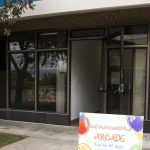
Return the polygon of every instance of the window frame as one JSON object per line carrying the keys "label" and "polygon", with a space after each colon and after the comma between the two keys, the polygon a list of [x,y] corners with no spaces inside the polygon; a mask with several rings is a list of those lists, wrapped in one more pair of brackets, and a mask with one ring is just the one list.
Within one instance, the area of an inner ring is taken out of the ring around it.
{"label": "window frame", "polygon": [[[68,94],[69,90],[69,69],[70,65],[69,62],[70,58],[69,45],[69,39],[70,35],[68,30],[38,30],[40,31],[35,31],[13,32],[13,35],[17,34],[26,33],[30,33],[34,32],[35,49],[16,50],[11,51],[10,49],[9,51],[9,42],[12,37],[9,37],[7,41],[7,66],[8,64],[7,70],[8,74],[7,81],[8,92],[7,93],[7,109],[15,110],[19,111],[28,111],[30,110],[24,109],[16,109],[9,107],[11,106],[10,103],[11,102],[10,95],[10,65],[9,56],[12,54],[23,53],[33,53],[35,58],[34,62],[35,66],[35,72],[34,93],[34,108],[35,109],[29,111],[37,112],[49,113],[64,114],[69,114],[69,92]],[[43,52],[49,52],[51,51],[55,52],[60,51],[66,51],[67,53],[67,87],[66,95],[67,99],[66,100],[66,104],[67,112],[64,113],[48,111],[38,111],[37,107],[38,97],[38,72],[39,74],[38,65],[38,53]],[[62,48],[38,49],[38,34],[45,32],[66,32],[66,44],[67,44],[65,48]]]}

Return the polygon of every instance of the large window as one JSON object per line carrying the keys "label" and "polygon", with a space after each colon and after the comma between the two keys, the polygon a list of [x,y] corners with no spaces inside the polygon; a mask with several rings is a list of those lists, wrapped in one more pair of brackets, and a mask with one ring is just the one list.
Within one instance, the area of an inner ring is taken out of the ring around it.
{"label": "large window", "polygon": [[38,48],[41,49],[49,49],[62,48],[66,48],[67,46],[67,32],[43,32],[45,33],[41,32],[43,33],[39,33],[38,38]]}
{"label": "large window", "polygon": [[39,57],[38,58],[39,62],[38,67],[39,65],[39,79],[38,77],[39,84],[38,88],[39,93],[38,102],[38,110],[46,111],[50,111],[49,110],[63,113],[66,112],[66,105],[67,79],[67,52],[65,51],[58,51],[54,52],[43,52],[39,53]]}
{"label": "large window", "polygon": [[79,30],[75,30],[71,32],[71,37],[74,38],[90,37],[105,37],[106,35],[106,29],[104,28],[97,28],[93,29],[89,29]]}
{"label": "large window", "polygon": [[30,33],[32,32],[27,33],[26,32],[22,33],[12,33],[12,36],[10,37],[9,48],[10,51],[21,50],[31,50],[35,49],[35,36],[34,32]]}
{"label": "large window", "polygon": [[124,30],[124,44],[127,45],[147,45],[148,41],[148,30],[147,26],[127,26],[129,27],[125,27]]}
{"label": "large window", "polygon": [[148,27],[145,25],[141,26],[131,26],[121,27],[117,27],[109,28],[108,31],[108,42],[107,42],[109,46],[120,46],[122,41],[124,45],[147,45],[148,43]]}
{"label": "large window", "polygon": [[10,107],[12,108],[25,109],[29,109],[33,110],[34,108],[34,87],[35,87],[34,83],[35,75],[34,54],[32,53],[19,53],[15,54],[10,54],[9,58],[10,62]]}
{"label": "large window", "polygon": [[[11,38],[10,38],[8,55],[9,59],[9,107],[15,109],[33,110],[42,111],[63,113],[67,113],[67,59],[68,55],[67,48],[67,32],[40,32],[36,38],[35,35],[37,34],[25,33],[21,34],[21,33],[12,34]],[[36,46],[35,41],[37,41],[37,45]]]}

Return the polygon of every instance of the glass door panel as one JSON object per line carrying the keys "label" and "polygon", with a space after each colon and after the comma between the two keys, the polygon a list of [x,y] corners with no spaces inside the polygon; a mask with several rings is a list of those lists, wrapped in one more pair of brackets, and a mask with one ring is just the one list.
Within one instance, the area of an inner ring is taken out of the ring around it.
{"label": "glass door panel", "polygon": [[109,49],[108,54],[108,91],[107,98],[108,100],[107,105],[108,103],[107,108],[108,113],[111,113],[116,114],[120,112],[120,100],[119,87],[121,83],[120,80],[121,82],[120,75],[121,68],[120,59],[120,49]]}
{"label": "glass door panel", "polygon": [[146,85],[146,49],[136,49],[135,51],[134,62],[134,66],[133,83],[133,114],[136,115],[144,115],[145,96],[146,90],[145,92],[146,88],[145,89]]}
{"label": "glass door panel", "polygon": [[133,91],[132,93],[133,89],[133,61],[134,53],[132,49],[124,49],[122,53],[122,67],[123,77],[123,81],[122,86],[123,90],[121,94],[120,105],[121,114],[132,114],[132,103]]}
{"label": "glass door panel", "polygon": [[117,114],[127,114],[140,115],[144,115],[145,94],[146,78],[146,49],[140,49],[130,48],[128,49],[124,49],[121,54],[121,49],[108,49],[108,84],[107,105],[107,109],[108,113]]}
{"label": "glass door panel", "polygon": [[[121,49],[109,49],[108,51],[109,55],[108,72],[108,93],[107,97],[108,103],[107,101],[108,107],[108,113],[119,114],[131,114],[132,98],[132,92],[133,72],[133,50],[129,49],[130,50],[124,50],[121,57]],[[121,63],[122,61],[122,65]]]}

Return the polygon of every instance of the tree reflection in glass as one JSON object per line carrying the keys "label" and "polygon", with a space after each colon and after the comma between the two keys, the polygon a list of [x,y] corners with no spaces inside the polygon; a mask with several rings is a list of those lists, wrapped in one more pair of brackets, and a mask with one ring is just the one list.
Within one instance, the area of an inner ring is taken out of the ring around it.
{"label": "tree reflection in glass", "polygon": [[10,103],[10,107],[14,108],[25,109],[34,109],[34,54],[32,53],[19,53],[15,54],[11,54],[10,57],[10,92],[11,96],[10,99],[11,99]]}
{"label": "tree reflection in glass", "polygon": [[65,51],[57,51],[53,52],[43,52],[39,53],[39,92],[38,105],[38,109],[44,111],[51,111],[63,113],[66,112],[66,100],[67,74],[67,52]]}

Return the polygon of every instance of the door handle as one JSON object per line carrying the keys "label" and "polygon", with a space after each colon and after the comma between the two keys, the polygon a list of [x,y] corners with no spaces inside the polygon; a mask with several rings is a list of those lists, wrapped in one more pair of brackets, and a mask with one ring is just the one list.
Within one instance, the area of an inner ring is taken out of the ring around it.
{"label": "door handle", "polygon": [[112,93],[119,93],[120,95],[121,89],[120,91],[120,86],[119,84],[118,89],[117,89]]}
{"label": "door handle", "polygon": [[124,84],[121,84],[117,87],[119,88],[115,90],[114,93],[119,93],[120,94],[124,92]]}
{"label": "door handle", "polygon": [[120,93],[123,93],[124,91],[124,84],[121,84],[120,87]]}

